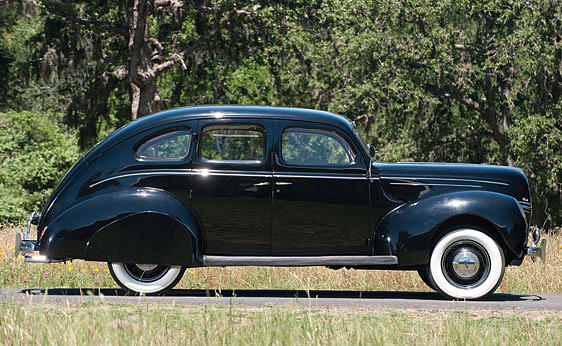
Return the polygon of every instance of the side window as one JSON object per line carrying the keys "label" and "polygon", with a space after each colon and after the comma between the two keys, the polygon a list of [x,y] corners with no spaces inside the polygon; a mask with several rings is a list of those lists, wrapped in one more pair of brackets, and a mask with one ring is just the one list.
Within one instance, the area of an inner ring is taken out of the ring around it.
{"label": "side window", "polygon": [[185,129],[180,131],[176,131],[163,134],[151,139],[140,145],[136,152],[137,156],[144,159],[164,160],[169,159],[178,159],[186,157],[190,149],[191,137],[191,133]]}
{"label": "side window", "polygon": [[223,126],[211,126],[204,129],[201,136],[200,145],[200,156],[203,160],[212,161],[262,161],[265,155],[265,133],[262,127],[251,125],[225,125]]}
{"label": "side window", "polygon": [[282,135],[282,151],[281,155],[284,162],[289,164],[302,165],[347,166],[353,164],[356,156],[347,141],[334,132],[326,130],[299,128],[289,128],[284,131]]}

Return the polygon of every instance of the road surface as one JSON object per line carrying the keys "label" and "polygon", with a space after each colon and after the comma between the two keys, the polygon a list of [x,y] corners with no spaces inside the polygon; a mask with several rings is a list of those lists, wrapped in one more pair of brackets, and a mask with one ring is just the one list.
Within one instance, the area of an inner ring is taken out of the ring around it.
{"label": "road surface", "polygon": [[473,301],[452,301],[444,299],[436,293],[426,292],[354,291],[338,291],[316,290],[312,291],[290,290],[187,290],[180,289],[173,290],[164,296],[132,296],[119,289],[66,289],[60,288],[40,289],[0,288],[0,301],[11,301],[34,304],[67,304],[71,304],[89,301],[101,301],[113,303],[172,304],[228,304],[257,306],[277,304],[294,305],[312,307],[345,306],[349,307],[405,309],[475,310],[549,311],[562,312],[562,295],[506,294],[495,294],[483,300]]}

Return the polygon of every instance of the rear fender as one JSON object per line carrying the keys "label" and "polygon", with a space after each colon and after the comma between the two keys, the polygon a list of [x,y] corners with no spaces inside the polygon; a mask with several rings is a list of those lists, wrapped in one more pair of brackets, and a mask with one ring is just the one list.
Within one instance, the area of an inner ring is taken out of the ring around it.
{"label": "rear fender", "polygon": [[[78,258],[105,261],[121,259],[125,260],[130,255],[131,260],[136,259],[132,254],[136,251],[131,244],[140,244],[139,239],[160,239],[164,243],[182,238],[175,253],[174,264],[187,264],[188,258],[192,258],[196,263],[200,262],[201,231],[194,213],[187,205],[172,194],[162,190],[146,188],[136,188],[117,191],[93,197],[73,206],[64,212],[48,225],[39,243],[40,254],[53,258]],[[163,254],[162,248],[149,251],[141,245],[137,251],[147,251],[152,257]],[[169,262],[171,256],[165,256]]]}
{"label": "rear fender", "polygon": [[479,224],[489,225],[487,231],[497,238],[503,248],[509,252],[510,257],[521,257],[527,238],[527,222],[517,202],[513,197],[499,193],[483,191],[464,191],[431,197],[411,204],[405,204],[388,213],[378,224],[373,237],[374,241],[374,254],[379,255],[393,255],[398,257],[399,266],[412,266],[428,264],[434,240],[443,226],[450,227],[454,225],[449,221],[456,219],[474,219],[483,220]]}
{"label": "rear fender", "polygon": [[177,220],[167,215],[153,212],[143,212],[129,215],[115,221],[102,228],[93,235],[86,244],[85,260],[117,262],[191,266],[195,265],[194,252],[195,241],[186,227]]}

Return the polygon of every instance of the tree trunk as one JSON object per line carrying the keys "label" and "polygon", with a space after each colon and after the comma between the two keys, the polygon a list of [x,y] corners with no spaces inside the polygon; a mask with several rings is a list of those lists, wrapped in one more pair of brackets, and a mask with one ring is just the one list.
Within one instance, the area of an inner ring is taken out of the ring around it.
{"label": "tree trunk", "polygon": [[136,119],[156,111],[157,92],[156,81],[156,75],[152,60],[151,62],[152,51],[148,35],[147,18],[152,11],[152,5],[150,1],[144,0],[133,0],[131,1],[125,1],[126,14],[129,36],[128,48],[129,52],[129,62],[128,71],[126,79],[130,87],[131,105],[131,116],[132,120]]}

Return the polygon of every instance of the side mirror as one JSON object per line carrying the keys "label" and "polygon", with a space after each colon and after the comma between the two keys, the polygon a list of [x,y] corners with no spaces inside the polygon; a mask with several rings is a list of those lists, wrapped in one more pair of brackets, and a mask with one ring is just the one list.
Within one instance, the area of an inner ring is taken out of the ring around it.
{"label": "side mirror", "polygon": [[375,146],[369,145],[368,144],[369,152],[369,156],[372,158],[370,159],[374,159],[377,152],[375,148],[373,147]]}

